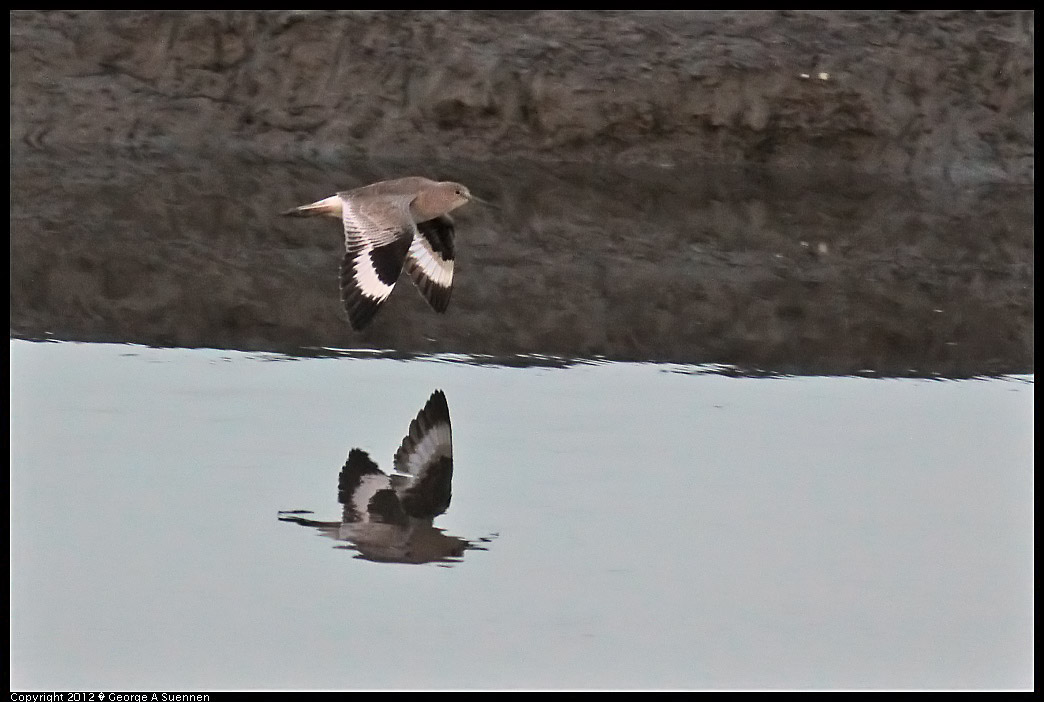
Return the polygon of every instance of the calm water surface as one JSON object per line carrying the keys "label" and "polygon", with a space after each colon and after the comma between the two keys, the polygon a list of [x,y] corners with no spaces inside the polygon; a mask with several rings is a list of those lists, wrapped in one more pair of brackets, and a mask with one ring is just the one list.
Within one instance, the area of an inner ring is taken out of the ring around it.
{"label": "calm water surface", "polygon": [[[416,164],[263,163],[217,154],[171,157],[36,152],[14,145],[11,183],[11,687],[26,690],[400,689],[1029,688],[1033,686],[1033,192],[921,188],[868,182],[719,171],[426,163],[425,175],[461,180],[496,207],[460,209],[454,299],[446,316],[434,314],[404,280],[365,334],[351,333],[336,295],[341,231],[335,222],[286,220],[275,213],[366,182],[419,173]],[[342,519],[337,480],[350,448],[365,449],[385,472],[417,412],[437,388],[445,391],[453,426],[452,502],[406,559],[426,564],[376,562],[403,544],[373,546]]]}
{"label": "calm water surface", "polygon": [[[514,368],[430,359],[330,358],[297,360],[265,354],[13,340],[12,353],[11,591],[12,687],[33,689],[434,688],[1024,687],[1032,685],[1032,383],[1024,378],[948,381],[813,377],[776,379],[728,377],[696,367],[624,363]],[[452,504],[434,525],[469,541],[494,537],[450,567],[370,563],[310,529],[277,520],[279,510],[310,509],[318,519],[338,520],[337,474],[350,447],[365,448],[385,469],[417,410],[436,387],[445,390],[453,420],[455,463]]]}

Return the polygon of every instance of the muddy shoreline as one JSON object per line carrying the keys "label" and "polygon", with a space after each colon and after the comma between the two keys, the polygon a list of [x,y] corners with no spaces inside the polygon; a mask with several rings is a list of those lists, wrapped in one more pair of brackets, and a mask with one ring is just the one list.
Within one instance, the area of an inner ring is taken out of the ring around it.
{"label": "muddy shoreline", "polygon": [[[783,179],[723,168],[682,174],[665,169],[587,169],[477,163],[430,164],[433,175],[452,173],[497,207],[465,207],[458,213],[458,268],[450,308],[444,316],[433,313],[404,279],[371,327],[359,335],[349,329],[339,302],[336,276],[344,241],[337,222],[279,217],[279,211],[324,195],[329,175],[326,167],[306,162],[253,162],[229,157],[99,158],[31,151],[17,154],[12,179],[11,331],[18,336],[308,354],[320,348],[394,350],[404,354],[455,353],[513,363],[530,356],[731,365],[750,373],[956,377],[1033,372],[1033,193],[1001,186],[919,189],[878,182]],[[367,161],[342,164],[352,187],[400,172],[404,163]],[[49,197],[57,185],[64,197]]]}
{"label": "muddy shoreline", "polygon": [[109,147],[163,151],[233,150],[264,159],[412,158],[419,161],[528,159],[536,161],[674,165],[721,164],[946,180],[950,182],[1028,184],[1033,182],[1033,12],[1024,11],[929,11],[923,12],[661,11],[635,12],[326,11],[17,11],[11,13],[11,143],[85,151]]}
{"label": "muddy shoreline", "polygon": [[[257,11],[11,12],[11,333],[16,336],[305,353],[318,348],[392,350],[405,354],[452,353],[510,361],[535,355],[728,365],[752,372],[962,377],[1033,372],[1033,12],[710,12],[263,12]],[[367,334],[351,334],[337,299],[336,272],[343,241],[333,222],[287,222],[278,211],[365,183],[406,174],[460,180],[498,207],[459,213],[459,273],[449,314],[436,315],[404,284]]]}

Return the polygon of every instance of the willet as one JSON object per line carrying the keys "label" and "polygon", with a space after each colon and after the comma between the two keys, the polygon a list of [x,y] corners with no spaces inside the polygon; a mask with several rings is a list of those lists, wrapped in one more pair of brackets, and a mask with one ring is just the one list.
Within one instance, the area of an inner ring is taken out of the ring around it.
{"label": "willet", "polygon": [[436,312],[445,312],[450,298],[454,264],[454,223],[447,213],[475,198],[464,185],[453,182],[438,182],[422,177],[407,177],[379,182],[351,190],[286,211],[283,215],[302,216],[324,215],[340,218],[344,226],[345,250],[340,273],[341,297],[352,327],[358,332],[369,324],[380,306],[390,295],[404,266],[422,295]]}
{"label": "willet", "polygon": [[[456,563],[466,550],[485,550],[482,546],[462,538],[448,535],[433,525],[434,518],[445,512],[450,504],[453,467],[452,434],[448,405],[444,393],[436,389],[413,420],[393,459],[394,472],[389,475],[381,471],[365,450],[353,448],[340,472],[338,482],[338,500],[343,508],[341,521],[331,522],[313,520],[299,515],[310,513],[302,510],[280,511],[278,519],[313,527],[326,536],[351,544],[343,547],[357,551],[360,558],[377,561],[408,563]],[[489,542],[493,536],[477,540]]]}

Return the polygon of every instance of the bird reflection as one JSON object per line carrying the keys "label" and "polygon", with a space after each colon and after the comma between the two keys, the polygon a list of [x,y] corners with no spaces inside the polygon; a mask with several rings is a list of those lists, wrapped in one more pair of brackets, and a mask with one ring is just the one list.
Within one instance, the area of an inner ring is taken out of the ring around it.
{"label": "bird reflection", "polygon": [[301,516],[312,512],[301,510],[279,512],[279,520],[316,528],[323,535],[348,544],[337,547],[357,551],[356,557],[378,562],[451,564],[460,562],[466,550],[487,550],[478,543],[488,543],[495,535],[479,539],[475,542],[447,534],[432,525],[434,518],[446,511],[450,503],[453,465],[451,424],[446,396],[437,389],[410,424],[409,429],[393,459],[394,472],[390,475],[384,473],[364,450],[352,448],[340,473],[338,484],[338,501],[343,505],[343,516],[340,522],[317,521]]}

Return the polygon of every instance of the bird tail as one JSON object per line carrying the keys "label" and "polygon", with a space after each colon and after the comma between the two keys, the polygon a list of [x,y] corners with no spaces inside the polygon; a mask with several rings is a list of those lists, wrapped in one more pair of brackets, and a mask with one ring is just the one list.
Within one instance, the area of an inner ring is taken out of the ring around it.
{"label": "bird tail", "polygon": [[324,215],[340,217],[342,212],[342,203],[340,197],[336,196],[332,196],[315,202],[290,209],[280,213],[285,216],[297,216],[304,217],[309,216]]}

